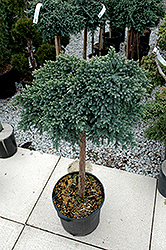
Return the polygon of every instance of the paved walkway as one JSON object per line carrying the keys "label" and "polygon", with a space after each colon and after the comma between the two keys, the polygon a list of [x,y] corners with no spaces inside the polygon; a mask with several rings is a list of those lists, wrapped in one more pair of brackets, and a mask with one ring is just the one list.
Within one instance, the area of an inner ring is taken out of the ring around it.
{"label": "paved walkway", "polygon": [[121,250],[166,250],[166,206],[164,203],[165,199],[157,192],[157,183],[156,179],[126,172],[97,165],[93,165],[92,173],[96,175],[104,185],[106,198],[101,211],[100,223],[96,230],[90,235],[83,237],[75,237],[67,233],[62,227],[52,203],[52,190],[57,180],[68,171],[68,166],[73,160],[46,154],[40,154],[39,152],[18,148],[17,154],[7,159],[0,159],[0,250],[81,250],[98,249]]}

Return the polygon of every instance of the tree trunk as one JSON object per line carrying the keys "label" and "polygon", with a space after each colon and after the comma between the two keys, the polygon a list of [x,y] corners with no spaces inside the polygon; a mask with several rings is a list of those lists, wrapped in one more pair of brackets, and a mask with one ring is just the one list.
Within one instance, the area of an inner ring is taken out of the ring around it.
{"label": "tree trunk", "polygon": [[56,57],[58,57],[60,53],[61,49],[61,37],[62,36],[58,35],[59,36],[55,35],[55,45],[56,53]]}
{"label": "tree trunk", "polygon": [[94,33],[92,36],[92,56],[94,56]]}
{"label": "tree trunk", "polygon": [[138,32],[136,32],[134,28],[131,28],[130,31],[128,31],[127,39],[126,54],[127,59],[131,59],[138,60],[139,58],[139,36]]}
{"label": "tree trunk", "polygon": [[85,164],[86,148],[86,135],[84,131],[83,131],[81,135],[79,143],[80,147],[79,158],[79,176],[78,189],[78,193],[81,198],[83,198],[85,193]]}
{"label": "tree trunk", "polygon": [[83,59],[87,60],[86,59],[87,53],[87,24],[84,29],[84,39],[83,52]]}
{"label": "tree trunk", "polygon": [[36,67],[36,61],[34,57],[34,54],[32,46],[32,42],[29,38],[27,42],[28,48],[28,52],[30,60],[32,67],[33,71]]}
{"label": "tree trunk", "polygon": [[103,46],[103,28],[104,27],[100,26],[100,30],[99,39],[99,58],[102,54],[101,53]]}

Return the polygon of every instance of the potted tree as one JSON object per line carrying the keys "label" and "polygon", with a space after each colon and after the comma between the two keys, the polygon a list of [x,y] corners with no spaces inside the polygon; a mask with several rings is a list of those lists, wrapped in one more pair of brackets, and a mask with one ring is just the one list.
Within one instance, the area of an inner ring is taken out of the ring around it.
{"label": "potted tree", "polygon": [[[145,88],[148,87],[148,81],[144,74],[143,70],[138,66],[137,62],[131,61],[117,55],[114,49],[110,48],[109,54],[104,57],[93,57],[89,60],[85,60],[72,56],[61,54],[55,62],[49,61],[42,67],[33,73],[35,78],[32,85],[23,90],[23,94],[18,94],[14,99],[14,104],[22,106],[20,126],[25,130],[35,126],[42,134],[45,130],[49,135],[57,148],[61,140],[67,140],[72,144],[77,143],[80,145],[79,168],[79,173],[69,174],[68,180],[65,176],[62,182],[62,187],[59,186],[60,181],[56,184],[53,192],[53,200],[64,227],[70,233],[76,235],[85,235],[91,232],[96,228],[99,221],[99,212],[104,200],[104,193],[102,185],[96,178],[85,173],[86,140],[90,140],[94,143],[101,144],[105,138],[108,143],[113,142],[117,147],[120,143],[124,148],[129,144],[134,144],[133,140],[132,127],[135,120],[140,117],[142,110],[142,105],[138,100],[146,96]],[[99,190],[95,188],[99,182]],[[94,197],[101,197],[95,201]],[[75,193],[75,197],[69,194]],[[73,213],[72,208],[76,209]],[[69,183],[72,185],[68,188]],[[88,188],[91,190],[89,194]]]}
{"label": "potted tree", "polygon": [[[24,12],[26,8],[27,2],[28,1],[20,0],[13,1],[9,0],[0,0],[1,7],[0,12],[0,31],[1,35],[0,40],[0,98],[4,98],[12,96],[16,91],[15,82],[18,81],[19,77],[17,73],[17,69],[21,69],[21,71],[25,71],[27,69],[28,59],[27,59],[20,54],[15,55],[16,53],[21,52],[20,47],[20,40],[17,40],[17,43],[13,38],[12,29],[12,25],[14,25],[17,21],[18,23],[19,18],[23,17],[25,13]],[[13,61],[15,65],[11,65]]]}
{"label": "potted tree", "polygon": [[[114,0],[112,1],[107,1],[107,12],[109,17],[110,23],[110,25],[119,29],[122,27],[128,27],[127,41],[126,52],[126,56],[128,59],[141,60],[142,55],[140,52],[141,47],[140,46],[140,35],[146,30],[156,25],[157,20],[158,21],[159,17],[163,17],[165,12],[164,11],[162,3],[162,0],[154,0],[150,1],[146,0],[137,0],[133,1],[123,0],[117,1],[119,0]],[[146,47],[148,47],[147,44]]]}
{"label": "potted tree", "polygon": [[[148,129],[146,131],[145,130],[147,138],[156,140],[162,143],[164,143],[166,149],[166,87],[162,87],[160,91],[156,91],[155,95],[155,99],[151,102],[145,104],[145,106],[143,116],[143,120],[147,122],[149,125]],[[166,197],[166,150],[165,151],[165,159],[160,169],[160,172],[158,184],[158,189],[161,194],[165,197]]]}
{"label": "potted tree", "polygon": [[[91,32],[92,36],[93,37],[95,31],[101,24],[101,27],[104,26],[106,19],[105,15],[100,18],[99,19],[99,14],[102,9],[102,3],[101,1],[91,0],[70,0],[71,5],[77,6],[79,11],[78,12],[80,16],[84,19],[84,35],[83,54],[83,58],[86,59],[87,57],[87,35],[88,31]],[[93,39],[92,40],[92,55],[93,53]],[[98,51],[99,49],[99,44],[98,46]],[[100,49],[101,51],[101,48]]]}
{"label": "potted tree", "polygon": [[[39,30],[42,34],[45,41],[48,39],[52,39],[52,37],[55,37],[55,41],[56,57],[58,57],[61,50],[61,36],[67,36],[71,34],[76,34],[83,29],[84,25],[84,18],[79,15],[79,10],[77,6],[70,4],[70,2],[59,0],[58,1],[52,0],[42,0],[41,2],[42,4],[37,25],[39,29]],[[34,15],[35,7],[38,2],[39,1],[33,1],[31,12],[32,16]]]}

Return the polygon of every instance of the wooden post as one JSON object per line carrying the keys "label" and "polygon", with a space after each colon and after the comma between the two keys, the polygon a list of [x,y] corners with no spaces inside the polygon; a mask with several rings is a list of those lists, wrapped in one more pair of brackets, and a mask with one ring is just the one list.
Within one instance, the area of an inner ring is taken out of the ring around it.
{"label": "wooden post", "polygon": [[127,39],[126,54],[127,59],[131,59],[138,60],[139,58],[139,36],[138,32],[136,32],[134,28],[132,28],[128,31],[127,35]]}
{"label": "wooden post", "polygon": [[86,148],[86,135],[84,131],[83,131],[81,135],[80,134],[80,139],[79,143],[80,147],[79,158],[79,174],[78,191],[78,195],[82,198],[84,197],[85,191],[85,164]]}
{"label": "wooden post", "polygon": [[100,27],[100,31],[99,38],[99,56],[101,56],[102,45],[102,41],[103,37],[102,39],[103,32],[103,29],[101,25]]}
{"label": "wooden post", "polygon": [[94,56],[94,34],[92,34],[92,56]]}
{"label": "wooden post", "polygon": [[55,45],[56,53],[56,57],[58,57],[60,53],[61,49],[61,36],[59,36],[55,35]]}

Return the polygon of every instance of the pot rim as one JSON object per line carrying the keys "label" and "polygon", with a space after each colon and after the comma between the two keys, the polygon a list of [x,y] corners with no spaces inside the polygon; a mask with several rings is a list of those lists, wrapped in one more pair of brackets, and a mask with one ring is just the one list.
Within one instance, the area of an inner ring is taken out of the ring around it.
{"label": "pot rim", "polygon": [[68,217],[60,212],[54,203],[53,198],[54,190],[59,181],[61,181],[61,179],[62,179],[66,176],[72,174],[77,174],[80,172],[78,171],[73,171],[75,172],[68,173],[62,176],[56,183],[53,189],[52,194],[52,201],[55,208],[58,213],[59,214],[63,215],[61,216],[64,217],[64,220],[74,221],[75,220],[79,221],[83,220],[92,216],[100,210],[103,205],[103,204],[105,200],[105,193],[103,185],[101,181],[94,175],[92,173],[86,172],[84,173],[92,176],[101,184],[103,191],[103,200],[99,208],[89,215],[83,218],[72,218]]}
{"label": "pot rim", "polygon": [[11,69],[8,70],[1,74],[0,75],[1,76],[2,76],[8,73],[14,69],[14,66],[10,65],[12,66]]}

